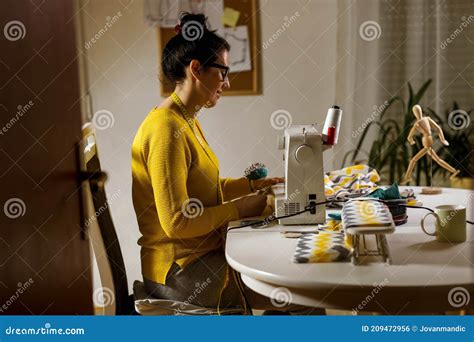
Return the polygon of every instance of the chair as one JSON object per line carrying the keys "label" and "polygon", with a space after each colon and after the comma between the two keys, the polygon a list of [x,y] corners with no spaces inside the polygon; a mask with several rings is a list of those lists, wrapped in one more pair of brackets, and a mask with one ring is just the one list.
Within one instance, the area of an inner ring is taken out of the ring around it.
{"label": "chair", "polygon": [[[133,300],[133,296],[129,296],[127,277],[121,249],[110,212],[104,186],[107,176],[101,169],[96,143],[95,129],[91,123],[87,123],[82,127],[83,141],[82,147],[83,155],[82,165],[83,169],[83,180],[87,180],[85,188],[86,195],[85,198],[86,203],[87,219],[86,223],[89,228],[92,248],[97,261],[101,283],[104,294],[105,314],[128,315],[135,313]],[[107,299],[111,296],[113,300]],[[96,291],[94,296],[98,296]]]}
{"label": "chair", "polygon": [[[104,293],[103,296],[114,300],[104,300],[105,304],[104,311],[105,315],[132,315],[136,314],[147,315],[209,315],[218,314],[217,308],[207,308],[179,301],[155,298],[146,292],[143,282],[136,280],[133,286],[134,295],[129,295],[127,278],[123,256],[110,212],[104,187],[107,176],[101,169],[96,143],[95,129],[92,123],[86,123],[82,128],[81,162],[82,172],[85,183],[84,189],[85,195],[85,204],[88,220],[89,234],[94,255],[96,259],[103,291],[108,291],[112,293]],[[218,311],[223,314],[242,314],[242,308],[227,308]]]}

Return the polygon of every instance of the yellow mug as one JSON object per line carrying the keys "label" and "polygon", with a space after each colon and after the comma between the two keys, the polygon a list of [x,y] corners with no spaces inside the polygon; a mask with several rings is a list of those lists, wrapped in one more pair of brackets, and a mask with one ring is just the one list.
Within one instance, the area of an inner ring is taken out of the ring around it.
{"label": "yellow mug", "polygon": [[[442,205],[435,207],[434,213],[429,213],[425,215],[421,221],[422,231],[431,236],[436,236],[437,241],[444,242],[462,242],[466,241],[466,208],[461,205]],[[426,230],[424,220],[431,215],[435,216],[436,220],[435,230],[432,234]]]}

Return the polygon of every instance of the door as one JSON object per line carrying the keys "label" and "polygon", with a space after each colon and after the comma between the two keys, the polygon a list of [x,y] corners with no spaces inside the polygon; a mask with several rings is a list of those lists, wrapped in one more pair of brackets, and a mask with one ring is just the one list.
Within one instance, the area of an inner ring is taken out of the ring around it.
{"label": "door", "polygon": [[31,1],[27,0],[4,0],[1,5],[0,18],[0,236],[0,314],[93,314],[90,250],[84,229],[79,173],[78,144],[81,138],[81,117],[78,66],[78,53],[75,40],[75,12],[72,0]]}

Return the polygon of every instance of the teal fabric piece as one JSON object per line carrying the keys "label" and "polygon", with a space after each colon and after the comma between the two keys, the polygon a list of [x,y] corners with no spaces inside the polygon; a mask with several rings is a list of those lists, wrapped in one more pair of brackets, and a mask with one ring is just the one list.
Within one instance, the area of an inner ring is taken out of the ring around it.
{"label": "teal fabric piece", "polygon": [[401,197],[397,183],[393,183],[391,186],[386,189],[385,190],[380,188],[375,190],[371,193],[366,196],[368,197],[377,198],[383,200],[387,200],[400,199]]}
{"label": "teal fabric piece", "polygon": [[328,213],[328,215],[329,219],[333,219],[336,220],[341,221],[342,219],[341,213]]}

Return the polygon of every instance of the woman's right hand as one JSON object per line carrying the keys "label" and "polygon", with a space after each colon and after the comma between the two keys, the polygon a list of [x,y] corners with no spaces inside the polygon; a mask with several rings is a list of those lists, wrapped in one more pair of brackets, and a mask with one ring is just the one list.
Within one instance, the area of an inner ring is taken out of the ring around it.
{"label": "woman's right hand", "polygon": [[256,195],[248,195],[232,201],[238,209],[239,215],[240,218],[258,216],[260,216],[266,206],[267,202],[267,195],[263,194]]}

